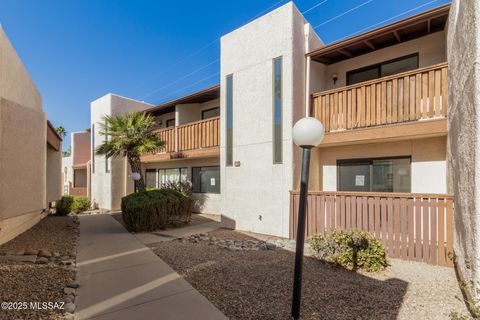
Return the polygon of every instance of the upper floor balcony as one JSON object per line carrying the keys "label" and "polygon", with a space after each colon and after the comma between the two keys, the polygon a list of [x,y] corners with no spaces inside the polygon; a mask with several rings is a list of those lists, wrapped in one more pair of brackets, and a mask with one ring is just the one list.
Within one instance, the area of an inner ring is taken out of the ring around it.
{"label": "upper floor balcony", "polygon": [[311,59],[311,87],[313,91],[311,105],[311,115],[317,118],[324,124],[326,133],[322,146],[389,141],[443,136],[447,135],[448,81],[448,66],[446,62],[446,37],[445,28],[449,10],[449,4],[434,9],[320,48],[307,54]]}
{"label": "upper floor balcony", "polygon": [[160,129],[157,132],[161,139],[166,144],[162,147],[153,152],[142,156],[142,162],[148,162],[161,161],[173,159],[190,158],[215,157],[219,157],[220,133],[220,117],[214,117],[203,120],[196,121],[177,126]]}
{"label": "upper floor balcony", "polygon": [[312,115],[320,120],[325,126],[326,136],[323,145],[345,143],[365,139],[383,139],[394,138],[400,135],[404,137],[411,135],[419,136],[440,135],[447,131],[446,122],[448,102],[447,81],[448,68],[446,62],[435,65],[356,84],[313,94],[312,109]]}

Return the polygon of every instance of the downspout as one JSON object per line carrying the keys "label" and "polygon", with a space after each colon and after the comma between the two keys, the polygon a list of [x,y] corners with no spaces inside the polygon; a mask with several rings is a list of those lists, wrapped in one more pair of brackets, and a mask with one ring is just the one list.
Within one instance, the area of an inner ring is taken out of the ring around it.
{"label": "downspout", "polygon": [[309,51],[309,45],[310,25],[311,24],[307,23],[304,25],[305,49],[306,61],[305,82],[305,115],[306,117],[310,116],[310,73],[311,57],[307,55]]}

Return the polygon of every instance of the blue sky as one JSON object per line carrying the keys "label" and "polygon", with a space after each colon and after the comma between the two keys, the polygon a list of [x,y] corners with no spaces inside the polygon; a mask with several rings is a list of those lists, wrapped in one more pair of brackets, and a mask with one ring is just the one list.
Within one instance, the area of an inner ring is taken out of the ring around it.
{"label": "blue sky", "polygon": [[[42,95],[44,109],[55,126],[62,125],[69,132],[83,130],[89,126],[90,106],[91,101],[109,92],[157,104],[204,88],[219,82],[219,37],[288,1],[270,0],[252,0],[230,1],[217,0],[187,1],[131,0],[42,0],[0,0],[0,21],[2,25]],[[305,16],[325,43],[330,43],[359,31],[363,31],[451,2],[447,0],[298,0],[294,2],[301,12],[311,9]],[[69,142],[67,138],[63,146],[68,148]]]}

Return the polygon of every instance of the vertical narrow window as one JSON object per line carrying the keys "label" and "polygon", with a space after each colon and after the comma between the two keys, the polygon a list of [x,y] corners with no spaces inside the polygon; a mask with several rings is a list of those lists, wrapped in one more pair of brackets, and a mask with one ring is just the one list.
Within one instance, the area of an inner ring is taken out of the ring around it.
{"label": "vertical narrow window", "polygon": [[91,157],[92,161],[91,166],[92,173],[95,173],[95,124],[92,124],[91,129],[91,147],[92,149],[91,153]]}
{"label": "vertical narrow window", "polygon": [[273,60],[273,163],[282,163],[282,57],[278,57]]}
{"label": "vertical narrow window", "polygon": [[233,75],[231,74],[226,77],[226,166],[232,166],[233,164],[233,113],[232,115],[233,109]]}
{"label": "vertical narrow window", "polygon": [[[106,118],[104,123],[105,135],[105,142],[108,142],[108,124]],[[109,171],[109,160],[107,156],[105,156],[105,172],[108,173]]]}

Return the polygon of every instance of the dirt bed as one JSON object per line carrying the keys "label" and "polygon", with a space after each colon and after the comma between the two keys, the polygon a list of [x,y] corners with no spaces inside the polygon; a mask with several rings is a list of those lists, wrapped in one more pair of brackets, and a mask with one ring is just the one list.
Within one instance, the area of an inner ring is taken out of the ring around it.
{"label": "dirt bed", "polygon": [[[430,266],[425,264],[394,260],[386,271],[375,274],[364,274],[351,272],[315,259],[306,257],[304,261],[302,312],[302,319],[449,319],[452,312],[464,315],[468,315],[457,284],[453,269]],[[290,312],[294,256],[292,252],[280,249],[263,251],[229,251],[204,242],[196,243],[177,241],[159,243],[155,252],[231,319],[288,319]],[[239,240],[252,238],[251,236],[232,231],[220,230],[209,234],[218,238]]]}
{"label": "dirt bed", "polygon": [[[0,312],[0,320],[23,319],[65,319],[65,311],[58,309],[51,309],[52,305],[45,305],[42,310],[35,310],[30,303],[53,303],[62,301],[65,297],[64,288],[75,279],[75,270],[70,266],[59,264],[55,258],[48,259],[44,258],[43,263],[39,263],[40,258],[37,258],[37,263],[4,261],[0,263],[0,302],[27,303],[27,310],[5,310],[3,303]],[[73,217],[68,216],[62,217],[48,216],[32,228],[0,247],[0,253],[5,254],[19,256],[24,252],[30,250],[42,252],[46,254],[55,253],[74,260],[76,255],[76,243],[78,235],[78,226]],[[57,304],[55,308],[61,306]]]}
{"label": "dirt bed", "polygon": [[70,216],[48,216],[30,229],[5,244],[0,245],[0,253],[17,253],[28,249],[41,250],[52,252],[57,252],[61,255],[70,255],[74,250],[77,237],[77,225],[74,221],[74,218]]}

